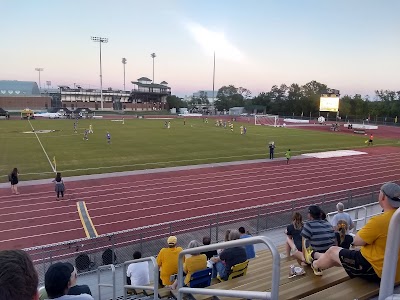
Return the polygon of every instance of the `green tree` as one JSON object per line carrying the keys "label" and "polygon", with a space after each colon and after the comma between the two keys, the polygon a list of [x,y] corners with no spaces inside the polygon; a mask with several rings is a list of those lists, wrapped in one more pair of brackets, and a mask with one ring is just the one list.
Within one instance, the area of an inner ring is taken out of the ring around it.
{"label": "green tree", "polygon": [[175,95],[169,95],[166,100],[169,108],[179,108],[186,107],[188,106],[186,102],[182,100],[183,99]]}

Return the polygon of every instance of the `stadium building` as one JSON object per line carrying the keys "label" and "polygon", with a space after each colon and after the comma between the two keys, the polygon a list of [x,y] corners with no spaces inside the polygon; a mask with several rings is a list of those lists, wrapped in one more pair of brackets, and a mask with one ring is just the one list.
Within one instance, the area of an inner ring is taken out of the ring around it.
{"label": "stadium building", "polygon": [[22,81],[0,80],[0,107],[4,109],[9,111],[18,110],[18,111],[23,109],[28,108],[36,110],[42,110],[49,109],[52,103],[51,102],[52,98],[47,95],[41,95],[39,88],[36,82],[26,81]]}
{"label": "stadium building", "polygon": [[0,80],[0,107],[7,110],[19,110],[27,108],[35,110],[48,110],[52,108],[65,108],[73,111],[77,108],[88,108],[92,110],[97,110],[101,109],[101,93],[103,97],[103,106],[105,110],[147,111],[168,109],[166,100],[167,96],[171,94],[171,88],[167,86],[168,83],[164,81],[159,84],[152,83],[150,78],[142,77],[132,82],[134,88],[130,91],[115,90],[111,88],[102,91],[102,94],[99,89],[85,89],[79,86],[72,88],[68,86],[60,86],[56,89],[46,88],[40,90],[36,82],[16,81]]}

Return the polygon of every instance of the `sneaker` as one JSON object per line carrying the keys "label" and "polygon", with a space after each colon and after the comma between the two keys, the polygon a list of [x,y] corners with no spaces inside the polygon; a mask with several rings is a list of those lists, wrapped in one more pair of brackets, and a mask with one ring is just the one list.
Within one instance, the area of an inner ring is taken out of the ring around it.
{"label": "sneaker", "polygon": [[308,264],[312,264],[313,258],[312,259],[312,254],[313,250],[311,246],[305,249],[305,262]]}
{"label": "sneaker", "polygon": [[322,270],[318,269],[320,268],[315,268],[313,265],[313,261],[311,264],[311,267],[313,271],[316,276],[322,276],[323,274]]}

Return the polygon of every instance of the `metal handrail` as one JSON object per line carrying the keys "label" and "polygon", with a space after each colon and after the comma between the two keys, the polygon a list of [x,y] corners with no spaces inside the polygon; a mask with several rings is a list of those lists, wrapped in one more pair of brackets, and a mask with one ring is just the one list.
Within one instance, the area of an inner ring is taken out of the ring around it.
{"label": "metal handrail", "polygon": [[[159,268],[155,258],[153,256],[149,257],[143,258],[127,261],[123,263],[123,278],[124,298],[122,299],[126,300],[127,298],[127,290],[130,288],[134,289],[137,288],[137,289],[150,290],[154,292],[154,300],[158,300],[158,286],[159,272]],[[153,267],[154,279],[154,286],[146,286],[128,285],[124,283],[124,280],[126,276],[127,272],[127,266],[132,263],[144,262],[145,261],[150,261],[153,263],[154,269]]]}
{"label": "metal handrail", "polygon": [[[97,268],[98,286],[98,294],[99,300],[101,299],[101,287],[108,287],[113,289],[113,300],[116,300],[116,287],[115,270],[115,266],[112,264],[108,265],[100,266]],[[100,280],[100,274],[102,269],[108,269],[111,268],[112,274],[112,284],[101,283]]]}
{"label": "metal handrail", "polygon": [[[270,299],[277,300],[279,293],[280,269],[280,256],[277,249],[273,243],[269,238],[262,236],[248,238],[225,242],[183,250],[179,253],[178,262],[178,290],[177,288],[178,295],[177,300],[182,300],[183,293],[233,297],[250,299]],[[272,270],[272,279],[271,292],[261,292],[237,290],[208,289],[206,288],[195,288],[183,287],[183,257],[187,254],[193,254],[212,250],[223,249],[240,246],[243,246],[251,244],[256,244],[259,243],[263,243],[267,245],[271,252],[273,261]]]}
{"label": "metal handrail", "polygon": [[[374,214],[367,216],[367,207],[377,205],[380,203],[376,202],[374,203],[372,203],[364,205],[354,207],[342,210],[344,211],[342,212],[349,212],[354,211],[358,212],[359,209],[363,209],[365,212],[364,217],[360,218],[358,218],[358,214],[357,212],[357,216],[354,220],[353,218],[353,222],[362,221],[364,221],[364,225],[366,224],[367,218],[367,217],[371,217],[379,214]],[[331,217],[339,213],[336,210],[335,212],[331,212],[327,214],[327,217],[330,222],[331,218]]]}
{"label": "metal handrail", "polygon": [[400,222],[400,209],[397,209],[393,215],[390,221],[387,238],[384,260],[383,265],[383,269],[380,286],[379,295],[379,300],[383,300],[390,296],[392,296],[394,291],[395,279],[397,268],[398,257],[399,253],[400,239],[400,235],[398,229]]}

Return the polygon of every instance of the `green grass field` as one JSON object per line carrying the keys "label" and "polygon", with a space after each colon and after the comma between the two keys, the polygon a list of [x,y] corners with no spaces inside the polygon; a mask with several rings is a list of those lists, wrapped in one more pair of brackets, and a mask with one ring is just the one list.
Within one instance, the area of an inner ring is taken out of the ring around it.
{"label": "green grass field", "polygon": [[[228,129],[215,127],[213,118],[205,125],[201,119],[187,119],[184,127],[182,119],[171,119],[171,129],[164,129],[164,120],[134,119],[126,119],[124,124],[105,119],[79,120],[77,134],[73,132],[73,120],[36,120],[30,121],[35,130],[56,130],[49,133],[38,133],[39,138],[52,163],[54,155],[57,162],[57,170],[62,172],[64,177],[68,176],[154,168],[262,158],[268,157],[267,143],[274,140],[276,145],[275,157],[282,157],[289,147],[294,155],[309,152],[318,152],[339,149],[351,149],[365,146],[366,137],[336,133],[252,125],[246,124],[248,130],[245,136],[240,135],[239,127],[241,123],[235,122],[234,134]],[[6,182],[8,173],[16,166],[19,170],[21,180],[51,178],[54,174],[51,166],[35,134],[23,132],[33,131],[27,120],[0,120],[0,182]],[[93,125],[94,134],[89,134],[89,141],[83,141],[83,130],[89,128],[89,124]],[[380,139],[373,142],[376,144],[395,145],[397,141]],[[112,135],[112,143],[108,145],[106,139],[107,130]]]}

